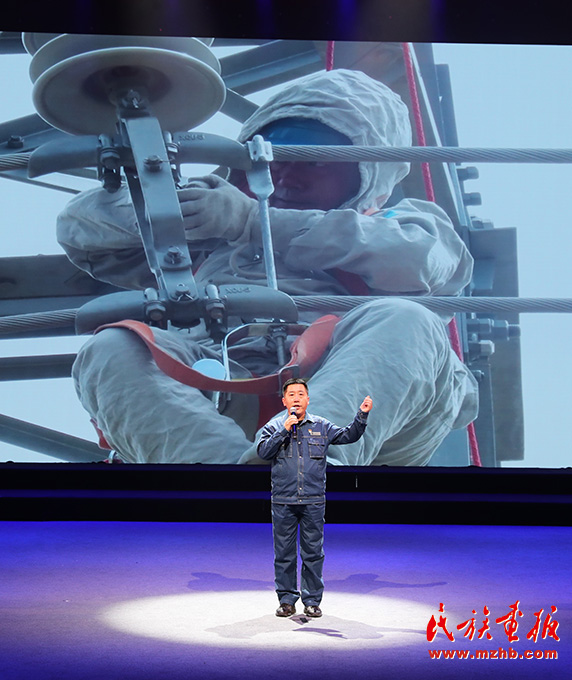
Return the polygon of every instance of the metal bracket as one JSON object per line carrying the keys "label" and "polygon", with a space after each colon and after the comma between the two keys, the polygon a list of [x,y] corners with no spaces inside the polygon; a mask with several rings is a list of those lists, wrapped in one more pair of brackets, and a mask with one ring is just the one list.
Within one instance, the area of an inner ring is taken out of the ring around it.
{"label": "metal bracket", "polygon": [[267,284],[271,288],[278,289],[270,222],[268,199],[274,190],[269,164],[273,159],[272,145],[264,140],[262,136],[256,135],[253,140],[246,143],[252,163],[252,168],[246,171],[246,175],[250,190],[256,197],[259,203],[259,210]]}
{"label": "metal bracket", "polygon": [[138,116],[121,118],[121,130],[132,150],[136,173],[128,172],[128,182],[136,212],[143,243],[151,269],[157,278],[160,296],[165,295],[168,300],[182,300],[181,291],[185,291],[184,299],[191,301],[198,300],[199,295],[191,268],[192,264],[185,237],[182,215],[171,170],[171,166],[162,131],[157,120],[153,116]]}

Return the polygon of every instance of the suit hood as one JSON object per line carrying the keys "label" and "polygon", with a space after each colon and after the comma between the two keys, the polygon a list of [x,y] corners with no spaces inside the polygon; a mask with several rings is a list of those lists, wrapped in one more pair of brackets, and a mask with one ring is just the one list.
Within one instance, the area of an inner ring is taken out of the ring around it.
{"label": "suit hood", "polygon": [[[239,138],[240,143],[250,139],[267,124],[283,118],[315,119],[349,137],[355,146],[410,146],[412,138],[408,109],[399,96],[388,87],[359,71],[337,69],[311,75],[291,83],[278,93],[273,95],[244,123]],[[409,164],[402,162],[359,162],[361,184],[357,195],[345,203],[339,208],[352,208],[362,212],[369,209],[379,209],[389,199],[394,187],[409,173]]]}

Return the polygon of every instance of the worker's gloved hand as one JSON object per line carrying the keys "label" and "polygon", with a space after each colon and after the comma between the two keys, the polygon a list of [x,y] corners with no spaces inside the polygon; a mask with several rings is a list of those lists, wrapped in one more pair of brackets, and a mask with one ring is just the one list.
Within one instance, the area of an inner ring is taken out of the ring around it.
{"label": "worker's gloved hand", "polygon": [[247,226],[250,220],[257,219],[258,211],[258,202],[254,199],[248,197],[238,189],[223,179],[215,175],[208,175],[204,177],[194,179],[184,188],[177,191],[182,212],[186,238],[191,243],[210,238],[222,238],[230,242],[240,242],[242,236],[249,233]]}

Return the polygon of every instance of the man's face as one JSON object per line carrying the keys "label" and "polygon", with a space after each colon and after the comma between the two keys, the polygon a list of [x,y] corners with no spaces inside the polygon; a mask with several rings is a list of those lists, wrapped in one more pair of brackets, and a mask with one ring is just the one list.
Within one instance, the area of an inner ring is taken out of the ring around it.
{"label": "man's face", "polygon": [[[269,206],[277,208],[303,210],[321,210],[325,211],[337,208],[345,202],[357,195],[360,187],[360,177],[357,163],[271,162],[270,167],[275,190],[269,199]],[[249,189],[245,173],[241,171],[233,171],[229,181],[249,197],[254,197]]]}
{"label": "man's face", "polygon": [[299,419],[303,418],[306,412],[307,407],[309,403],[309,396],[306,387],[302,384],[292,384],[287,387],[282,400],[285,407],[290,414],[292,408],[296,408],[296,414]]}
{"label": "man's face", "polygon": [[275,189],[269,200],[270,207],[286,209],[307,210],[313,209],[327,211],[338,207],[358,193],[360,185],[360,177],[357,163],[319,162],[274,162],[270,164],[271,173]]}

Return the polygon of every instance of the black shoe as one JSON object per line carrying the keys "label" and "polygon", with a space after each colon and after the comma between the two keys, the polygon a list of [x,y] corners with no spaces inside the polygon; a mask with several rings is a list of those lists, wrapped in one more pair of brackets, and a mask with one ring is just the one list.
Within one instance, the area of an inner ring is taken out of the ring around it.
{"label": "black shoe", "polygon": [[304,613],[305,615],[313,618],[317,618],[322,616],[322,612],[319,606],[315,605],[306,605],[304,609]]}
{"label": "black shoe", "polygon": [[276,616],[281,617],[289,617],[295,614],[296,610],[294,605],[289,603],[281,603],[279,607],[276,611]]}

